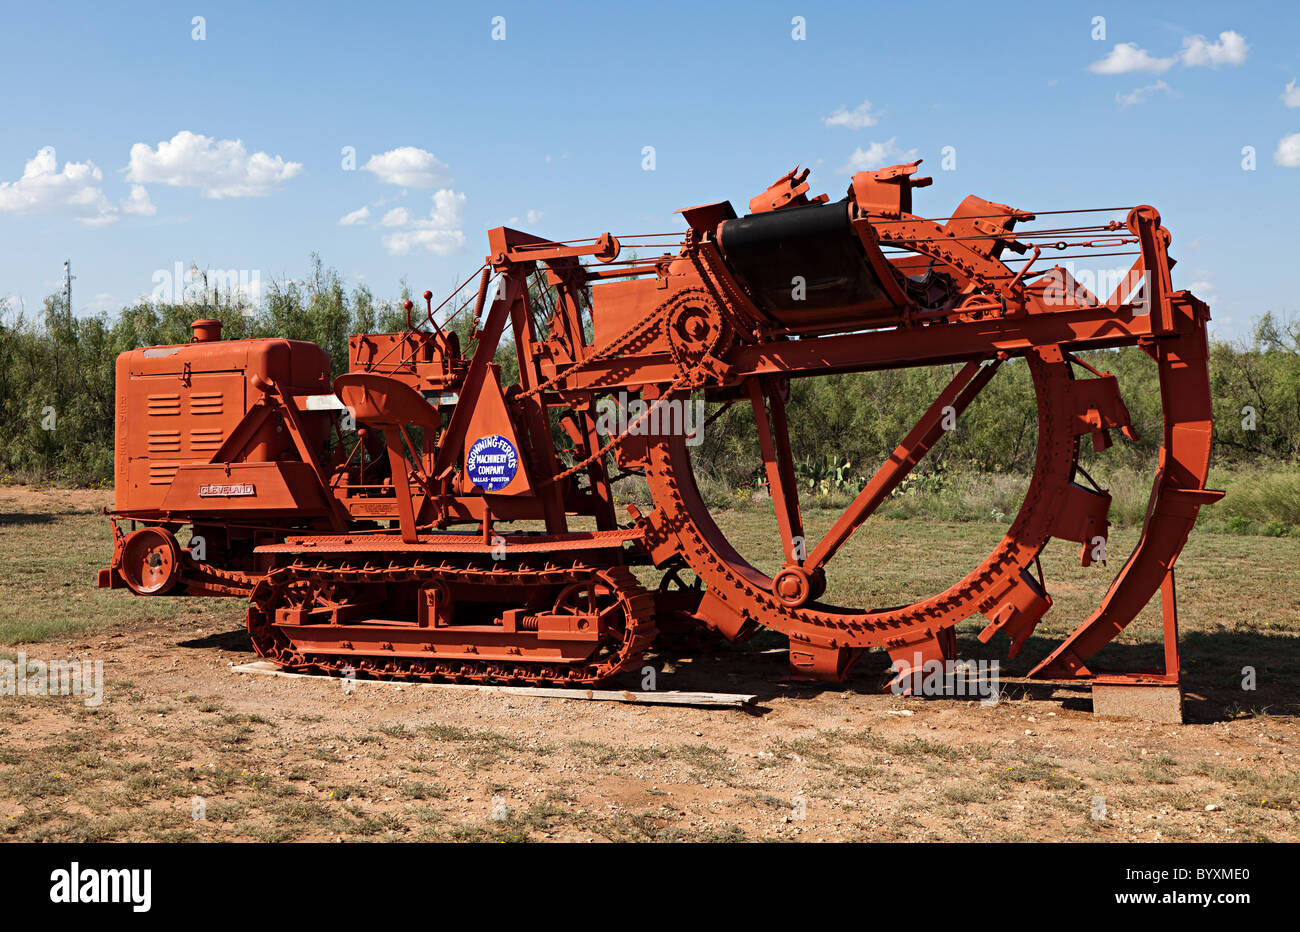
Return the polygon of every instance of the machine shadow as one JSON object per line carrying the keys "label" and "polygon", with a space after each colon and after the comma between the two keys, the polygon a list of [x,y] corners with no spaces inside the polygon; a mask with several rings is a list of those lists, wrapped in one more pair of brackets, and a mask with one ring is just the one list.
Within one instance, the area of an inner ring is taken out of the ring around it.
{"label": "machine shadow", "polygon": [[46,513],[0,512],[0,526],[16,526],[52,523],[67,516]]}
{"label": "machine shadow", "polygon": [[[1190,632],[1180,638],[1186,724],[1212,723],[1257,715],[1300,716],[1300,638],[1241,632]],[[760,704],[781,697],[807,697],[825,693],[884,695],[891,676],[888,654],[874,650],[862,658],[843,684],[790,680],[784,638],[773,632],[762,632],[743,645],[712,643],[693,653],[651,652],[645,661],[657,671],[657,688],[690,691],[725,691],[757,695]],[[1091,687],[1087,681],[1036,681],[1023,677],[1058,644],[1056,638],[1032,637],[1013,661],[1007,661],[1000,644],[984,645],[973,636],[960,636],[958,654],[962,659],[999,660],[1003,700],[1053,701],[1070,710],[1092,712]],[[1094,671],[1158,669],[1164,660],[1160,644],[1110,644],[1095,656]],[[623,674],[616,682],[627,689],[641,689],[639,675]],[[971,702],[975,699],[937,697],[918,701],[941,702]]]}
{"label": "machine shadow", "polygon": [[216,633],[199,638],[178,642],[176,646],[189,649],[210,649],[255,654],[247,629],[243,627],[229,631]]}
{"label": "machine shadow", "polygon": [[[824,694],[884,695],[891,676],[887,653],[879,650],[866,654],[843,683],[789,679],[785,638],[766,630],[740,646],[713,641],[691,651],[650,650],[639,669],[623,673],[606,684],[609,688],[643,689],[647,665],[655,671],[655,688],[663,690],[740,693],[756,696],[758,704],[747,710],[761,716],[772,710],[765,704],[778,697],[803,698]],[[1180,638],[1186,724],[1205,724],[1259,715],[1300,716],[1300,638],[1237,632],[1192,632]],[[1031,700],[1057,703],[1068,710],[1092,712],[1091,690],[1087,681],[1071,682],[1026,680],[1024,675],[1057,644],[1054,638],[1031,637],[1020,656],[1009,662],[993,645],[984,645],[972,636],[959,638],[959,656],[966,660],[999,660],[1003,701]],[[1163,656],[1159,644],[1111,644],[1098,653],[1094,670],[1158,668]],[[243,627],[177,643],[177,647],[254,654],[248,632]],[[941,702],[972,702],[976,699],[936,697],[914,701]]]}

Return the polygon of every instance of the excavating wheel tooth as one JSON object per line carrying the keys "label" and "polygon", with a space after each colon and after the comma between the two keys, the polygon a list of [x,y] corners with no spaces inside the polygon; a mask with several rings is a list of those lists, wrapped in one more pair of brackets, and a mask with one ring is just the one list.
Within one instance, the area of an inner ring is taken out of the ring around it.
{"label": "excavating wheel tooth", "polygon": [[990,621],[977,637],[983,643],[988,643],[997,632],[1003,631],[1012,639],[1008,654],[1009,658],[1014,658],[1052,604],[1052,600],[1043,587],[1026,571],[1022,571],[1019,582],[1008,591],[986,614]]}
{"label": "excavating wheel tooth", "polygon": [[925,665],[934,661],[945,666],[956,659],[957,651],[955,627],[946,627],[935,632],[931,631],[925,639],[888,648],[892,663],[891,669],[896,674],[887,685],[885,691],[907,696],[921,692],[917,688],[924,673]]}
{"label": "excavating wheel tooth", "polygon": [[791,640],[789,651],[789,660],[792,672],[791,679],[800,680],[840,681],[846,678],[849,671],[866,651],[860,648],[842,647],[828,648]]}

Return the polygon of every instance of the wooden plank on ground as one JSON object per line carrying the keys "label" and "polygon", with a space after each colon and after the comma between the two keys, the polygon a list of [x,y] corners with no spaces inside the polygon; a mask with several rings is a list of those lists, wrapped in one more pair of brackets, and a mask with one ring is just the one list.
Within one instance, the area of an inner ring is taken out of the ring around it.
{"label": "wooden plank on ground", "polygon": [[[570,688],[448,683],[432,683],[358,678],[352,681],[357,685],[408,686],[421,688],[487,692],[509,695],[594,701],[607,701],[654,705],[678,705],[704,707],[727,707],[742,708],[753,704],[757,697],[750,694],[672,691],[636,691],[613,689]],[[321,674],[306,674],[283,671],[269,661],[258,661],[231,667],[234,673],[333,681],[339,678]]]}

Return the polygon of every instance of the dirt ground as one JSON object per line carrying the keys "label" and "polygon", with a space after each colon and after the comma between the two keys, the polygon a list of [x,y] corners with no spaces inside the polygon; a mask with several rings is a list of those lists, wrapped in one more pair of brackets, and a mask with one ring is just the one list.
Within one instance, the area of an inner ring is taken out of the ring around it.
{"label": "dirt ground", "polygon": [[[38,643],[10,643],[5,657],[103,660],[103,703],[91,708],[78,696],[0,698],[0,837],[29,840],[827,840],[1300,840],[1296,705],[1242,710],[1189,674],[1189,725],[1094,718],[1087,689],[1004,680],[1002,702],[987,707],[973,701],[908,699],[880,693],[884,656],[845,685],[781,683],[785,668],[781,639],[773,635],[684,659],[650,655],[661,689],[706,689],[758,694],[753,710],[687,708],[539,698],[379,684],[240,675],[231,667],[255,659],[242,628],[243,605],[237,600],[137,599],[124,592],[85,592],[106,550],[98,539],[76,565],[42,584],[40,598],[116,606],[116,613],[88,630],[47,631]],[[102,521],[91,514],[109,493],[0,489],[0,519],[7,579],[47,560],[20,536],[25,528],[50,524],[103,537]],[[19,612],[23,588],[0,593]]]}

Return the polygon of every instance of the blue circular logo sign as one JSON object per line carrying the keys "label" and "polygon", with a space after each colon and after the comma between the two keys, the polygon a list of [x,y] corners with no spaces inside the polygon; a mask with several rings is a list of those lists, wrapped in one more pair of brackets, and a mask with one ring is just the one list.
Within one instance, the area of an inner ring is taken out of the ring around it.
{"label": "blue circular logo sign", "polygon": [[477,487],[485,491],[498,491],[508,485],[516,475],[518,467],[518,456],[516,450],[509,440],[500,435],[492,435],[476,440],[471,447],[466,458],[466,472],[471,482]]}

